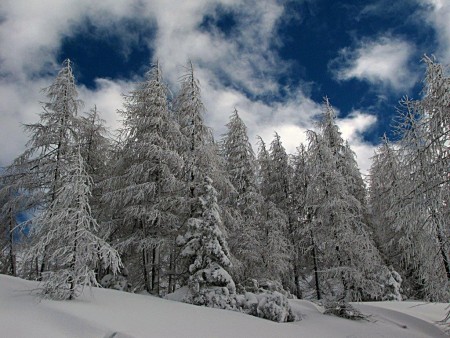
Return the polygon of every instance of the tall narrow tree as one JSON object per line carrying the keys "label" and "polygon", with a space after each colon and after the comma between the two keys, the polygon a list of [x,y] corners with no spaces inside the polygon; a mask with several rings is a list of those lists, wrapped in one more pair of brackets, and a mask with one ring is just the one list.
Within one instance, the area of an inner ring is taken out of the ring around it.
{"label": "tall narrow tree", "polygon": [[[66,60],[53,83],[44,90],[48,100],[43,106],[44,111],[39,115],[40,119],[38,123],[25,125],[25,129],[31,136],[24,153],[18,157],[6,171],[7,175],[11,175],[16,188],[25,190],[27,194],[27,207],[44,209],[56,199],[56,192],[61,186],[61,172],[67,164],[67,156],[71,155],[77,143],[76,136],[79,126],[78,111],[82,103],[77,97],[78,96],[70,60]],[[46,256],[47,250],[43,250],[41,257],[37,257],[40,262],[40,266],[37,270],[38,275],[46,270]]]}
{"label": "tall narrow tree", "polygon": [[[138,84],[135,89],[130,95],[125,97],[124,110],[120,111],[124,117],[123,144],[118,161],[115,165],[114,176],[106,182],[108,192],[104,195],[104,201],[108,203],[113,210],[112,214],[118,224],[118,233],[120,246],[129,253],[134,252],[129,250],[137,250],[141,258],[140,282],[148,292],[159,293],[160,249],[162,244],[166,243],[171,237],[179,222],[177,214],[178,202],[178,196],[181,186],[179,175],[183,162],[177,151],[178,145],[181,135],[177,125],[169,114],[167,98],[168,90],[162,79],[161,70],[157,62],[146,75],[146,80]],[[136,255],[132,255],[126,259],[136,260]],[[140,271],[129,271],[135,274],[134,279]],[[149,263],[150,256],[153,261]],[[151,266],[151,277],[149,270]]]}
{"label": "tall narrow tree", "polygon": [[92,184],[92,179],[85,171],[83,158],[79,152],[66,157],[68,163],[60,170],[61,185],[55,192],[55,198],[42,213],[35,217],[31,235],[34,239],[34,244],[28,250],[27,255],[32,261],[36,257],[41,257],[50,246],[53,250],[47,253],[50,270],[43,275],[43,285],[41,291],[41,296],[56,299],[74,299],[85,286],[98,285],[94,271],[99,262],[106,268],[110,269],[113,274],[117,273],[121,265],[119,253],[103,240],[95,235],[98,226],[96,221],[92,216],[89,201]]}
{"label": "tall narrow tree", "polygon": [[[220,201],[216,201],[220,189],[223,193],[229,184],[228,179],[224,176],[218,151],[210,130],[204,123],[205,108],[202,102],[199,81],[195,78],[193,64],[189,63],[186,74],[182,78],[181,88],[175,101],[175,111],[180,125],[180,129],[183,136],[181,149],[185,162],[183,175],[187,190],[186,195],[183,222],[183,227],[180,231],[182,237],[189,237],[192,225],[202,221],[196,221],[205,217],[204,201],[214,199],[216,217],[222,220],[215,225],[224,235],[226,231],[221,217],[224,213]],[[187,255],[185,250],[185,256],[188,260],[187,264],[192,267],[194,256]],[[190,279],[196,271],[189,269]],[[212,186],[208,189],[204,186],[208,180],[207,186]],[[208,196],[214,190],[214,197]],[[198,250],[211,250],[206,247]],[[209,244],[201,242],[204,246]],[[225,247],[225,235],[223,239]]]}

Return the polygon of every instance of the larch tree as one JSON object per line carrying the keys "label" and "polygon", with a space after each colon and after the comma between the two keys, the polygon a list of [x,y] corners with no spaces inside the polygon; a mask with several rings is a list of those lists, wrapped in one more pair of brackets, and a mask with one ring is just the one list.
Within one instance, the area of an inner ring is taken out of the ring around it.
{"label": "larch tree", "polygon": [[[34,244],[27,250],[27,258],[32,260],[36,257],[40,257],[47,251],[49,270],[43,273],[40,294],[43,298],[60,299],[72,299],[79,295],[85,286],[98,286],[95,270],[99,263],[105,268],[109,268],[113,274],[117,273],[122,264],[118,252],[102,239],[95,235],[98,227],[96,220],[92,216],[89,201],[93,181],[84,169],[84,161],[79,151],[66,157],[67,163],[61,169],[60,173],[61,185],[55,192],[54,200],[33,219],[33,227],[30,235],[34,240]],[[53,248],[49,252],[48,248]]]}
{"label": "larch tree", "polygon": [[295,239],[295,235],[297,223],[293,213],[292,192],[292,169],[289,157],[282,143],[279,135],[276,132],[274,138],[271,143],[269,152],[270,156],[270,160],[271,176],[270,181],[267,182],[270,193],[267,200],[273,203],[286,215],[287,221],[287,227],[282,231],[285,238],[284,242],[288,244],[286,248],[289,258],[288,257],[289,272],[283,277],[283,284],[293,292],[297,292],[297,287],[295,281],[297,277],[294,266],[296,261]]}
{"label": "larch tree", "polygon": [[[31,137],[27,144],[25,152],[21,155],[6,169],[5,174],[15,187],[16,191],[25,191],[27,196],[26,209],[33,209],[37,208],[44,209],[56,199],[56,191],[62,186],[61,173],[68,162],[67,157],[72,154],[77,144],[77,134],[80,122],[77,115],[82,103],[78,98],[78,95],[73,74],[71,60],[66,60],[53,83],[43,90],[49,100],[43,104],[43,112],[39,114],[39,122],[25,125],[25,129]],[[48,250],[44,250],[41,257],[36,257],[36,270],[37,278],[46,269],[47,259],[46,254]],[[21,211],[16,209],[15,213]]]}
{"label": "larch tree", "polygon": [[262,216],[264,205],[264,199],[258,190],[256,172],[257,165],[255,156],[247,134],[247,129],[236,108],[230,117],[230,121],[227,125],[227,131],[223,137],[222,144],[226,170],[236,191],[232,199],[232,205],[237,212],[235,226],[229,230],[229,239],[230,251],[237,258],[238,263],[234,265],[234,276],[239,281],[244,281],[249,278],[258,278],[262,276],[261,266],[263,266],[261,250],[259,249],[261,236]]}
{"label": "larch tree", "polygon": [[372,223],[372,230],[379,248],[385,255],[387,262],[394,264],[398,267],[396,258],[400,255],[402,250],[398,245],[399,233],[396,229],[396,219],[402,210],[402,205],[398,204],[402,191],[402,173],[399,152],[389,140],[385,134],[381,144],[376,151],[372,159],[372,164],[369,173],[370,182],[369,193],[369,207]]}
{"label": "larch tree", "polygon": [[288,218],[285,212],[277,204],[278,201],[274,199],[273,195],[281,196],[281,204],[285,201],[285,195],[283,190],[279,191],[278,188],[283,189],[283,184],[284,180],[279,181],[275,181],[275,164],[272,158],[277,158],[277,154],[271,154],[266,148],[265,143],[259,137],[258,163],[259,167],[259,187],[264,200],[260,223],[261,230],[260,249],[264,268],[266,273],[263,277],[283,282],[284,278],[290,267],[289,258],[289,243],[286,237],[286,233],[288,230]]}
{"label": "larch tree", "polygon": [[17,252],[16,247],[16,241],[14,237],[17,225],[16,216],[16,211],[23,210],[20,202],[19,195],[13,184],[9,184],[3,177],[0,177],[4,182],[0,183],[0,206],[1,204],[0,213],[0,272],[14,276],[17,276],[17,271],[16,256]]}
{"label": "larch tree", "polygon": [[[314,270],[316,278],[323,276],[321,281],[316,281],[316,287],[320,287],[328,293],[328,297],[338,298],[346,301],[364,298],[376,298],[382,296],[382,286],[376,280],[376,271],[385,268],[378,251],[369,236],[368,230],[364,220],[363,207],[357,197],[351,192],[347,174],[341,169],[345,167],[345,147],[338,128],[334,121],[335,115],[327,99],[325,100],[323,118],[319,126],[319,133],[309,132],[308,137],[309,142],[308,153],[308,169],[310,177],[306,197],[307,203],[306,208],[309,214],[308,219],[303,228],[305,241],[305,250],[310,251],[314,262]],[[331,296],[335,291],[331,285],[325,290],[321,286],[330,283],[341,283],[341,290],[338,295]]]}
{"label": "larch tree", "polygon": [[424,96],[422,100],[413,100],[406,98],[402,99],[396,123],[396,131],[400,137],[399,145],[401,154],[403,177],[403,192],[396,204],[401,206],[405,216],[396,220],[396,227],[402,232],[399,240],[405,247],[403,259],[413,266],[411,279],[414,279],[415,288],[420,298],[437,301],[445,301],[449,300],[450,264],[449,245],[450,229],[448,205],[449,195],[449,182],[448,169],[450,164],[448,146],[450,139],[450,132],[449,125],[450,115],[449,102],[450,78],[446,75],[443,67],[427,57],[423,59],[428,66],[423,89]]}
{"label": "larch tree", "polygon": [[[308,214],[306,207],[307,202],[306,197],[309,180],[309,174],[307,170],[307,152],[305,147],[302,143],[297,149],[297,153],[293,156],[292,167],[291,194],[291,202],[290,206],[291,220],[293,227],[290,237],[292,245],[293,269],[294,275],[295,293],[298,298],[302,298],[302,291],[300,287],[300,281],[308,278],[301,273],[302,268],[306,267],[305,253],[303,252],[301,244],[303,240],[302,228],[305,222],[307,222]],[[313,270],[317,273],[317,269]]]}
{"label": "larch tree", "polygon": [[[137,85],[130,95],[125,97],[124,109],[120,112],[124,117],[124,127],[122,135],[122,144],[117,161],[113,166],[113,177],[105,181],[104,202],[110,205],[112,217],[117,225],[116,235],[119,249],[125,253],[124,260],[131,260],[130,266],[134,266],[135,270],[130,270],[139,285],[143,286],[148,291],[159,295],[160,281],[160,248],[169,242],[179,224],[178,212],[179,196],[182,186],[180,179],[180,170],[183,166],[183,162],[177,150],[181,136],[178,126],[169,113],[167,97],[169,91],[163,81],[160,67],[157,62],[147,73],[145,81]],[[139,256],[142,263],[135,264]]]}

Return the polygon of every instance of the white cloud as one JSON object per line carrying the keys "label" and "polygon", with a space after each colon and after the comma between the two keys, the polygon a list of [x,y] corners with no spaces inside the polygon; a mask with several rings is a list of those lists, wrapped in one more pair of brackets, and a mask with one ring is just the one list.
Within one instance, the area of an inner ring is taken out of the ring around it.
{"label": "white cloud", "polygon": [[[126,51],[135,42],[120,24],[124,20],[134,20],[157,28],[155,39],[143,37],[155,56],[161,61],[166,79],[175,90],[187,58],[192,60],[202,87],[203,98],[208,111],[206,119],[218,137],[225,131],[225,125],[235,106],[247,125],[252,143],[256,147],[256,135],[260,135],[269,144],[275,131],[279,133],[288,152],[293,153],[298,145],[305,140],[305,130],[313,128],[314,117],[321,113],[321,105],[309,98],[301,88],[294,88],[290,94],[281,101],[266,102],[258,98],[267,95],[278,96],[280,89],[276,79],[288,69],[289,65],[278,58],[272,47],[277,43],[276,30],[285,10],[280,2],[275,0],[219,0],[175,1],[157,0],[150,1],[130,0],[119,1],[109,0],[93,2],[89,0],[5,0],[0,10],[0,45],[9,47],[0,49],[0,119],[0,143],[6,145],[0,154],[0,166],[5,165],[23,150],[27,137],[22,131],[20,123],[35,122],[41,109],[39,102],[45,99],[40,93],[40,89],[49,85],[59,66],[56,60],[63,39],[85,31],[84,26],[87,20],[103,31],[122,36],[120,49]],[[122,107],[122,93],[127,93],[132,85],[132,80],[96,79],[94,90],[80,85],[79,92],[87,111],[95,104],[110,127],[116,128],[121,125],[116,110]],[[224,11],[233,14],[235,25],[228,36],[213,26],[207,29],[200,27],[207,14],[213,19]],[[350,129],[349,134],[356,144],[363,144],[359,136],[367,125],[355,117],[356,129]]]}
{"label": "white cloud", "polygon": [[374,41],[361,41],[355,49],[345,48],[340,51],[340,56],[331,63],[334,68],[335,76],[340,80],[348,80],[353,78],[364,81],[368,81],[372,84],[390,88],[399,92],[406,90],[414,86],[417,76],[409,68],[408,63],[415,49],[415,47],[406,41],[388,36],[383,36]]}
{"label": "white cloud", "polygon": [[85,112],[96,106],[101,118],[105,120],[108,127],[112,130],[116,130],[121,127],[121,116],[117,114],[117,110],[122,108],[123,100],[123,94],[129,93],[134,84],[132,82],[118,81],[114,81],[107,79],[96,79],[96,88],[93,90],[89,89],[84,86],[80,87],[79,90],[80,97],[82,97],[85,104]]}
{"label": "white cloud", "polygon": [[371,162],[371,158],[374,154],[376,146],[363,140],[363,134],[374,126],[377,121],[376,116],[358,111],[353,111],[346,117],[337,121],[339,127],[343,138],[349,142],[351,149],[355,152],[360,170],[363,174],[367,174],[370,168]]}
{"label": "white cloud", "polygon": [[426,20],[434,29],[436,33],[438,41],[438,48],[436,52],[436,56],[438,57],[440,62],[445,63],[449,63],[450,57],[450,2],[446,0],[427,0],[424,2],[428,4],[425,10],[424,15]]}

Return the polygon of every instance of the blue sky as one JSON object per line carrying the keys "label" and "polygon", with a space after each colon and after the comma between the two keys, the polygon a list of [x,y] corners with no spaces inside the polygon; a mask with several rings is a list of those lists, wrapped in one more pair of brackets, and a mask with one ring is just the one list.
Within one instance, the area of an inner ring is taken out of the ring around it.
{"label": "blue sky", "polygon": [[116,111],[122,104],[121,94],[126,93],[140,80],[151,62],[158,58],[161,62],[166,80],[175,94],[186,60],[192,60],[202,87],[203,97],[207,110],[207,121],[219,138],[233,109],[237,108],[248,127],[251,140],[255,143],[257,134],[269,143],[275,130],[279,133],[286,148],[291,153],[305,138],[304,131],[311,128],[320,112],[322,98],[326,95],[337,110],[341,129],[357,154],[360,167],[365,172],[369,166],[371,157],[381,135],[388,131],[398,100],[405,95],[419,98],[424,69],[420,59],[424,53],[435,55],[442,64],[450,62],[450,0],[349,1],[311,0],[286,1],[266,0],[106,0],[95,2],[87,0],[3,0],[0,9],[0,139],[3,146],[0,155],[0,166],[6,165],[23,150],[27,137],[22,131],[20,123],[36,122],[44,98],[39,90],[50,84],[64,58],[73,59],[81,99],[86,103],[84,110],[89,110],[95,103],[112,130],[121,126]]}

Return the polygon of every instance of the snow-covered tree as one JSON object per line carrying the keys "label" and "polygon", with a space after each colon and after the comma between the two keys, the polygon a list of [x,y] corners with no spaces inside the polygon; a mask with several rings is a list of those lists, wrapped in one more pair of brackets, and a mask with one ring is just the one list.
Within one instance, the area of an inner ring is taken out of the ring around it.
{"label": "snow-covered tree", "polygon": [[[197,196],[196,189],[202,185],[205,176],[210,176],[219,192],[222,193],[222,190],[228,190],[225,186],[229,184],[226,177],[224,177],[222,168],[220,168],[221,162],[218,148],[214,142],[213,136],[210,128],[206,126],[204,120],[205,108],[201,96],[200,84],[194,73],[193,63],[189,63],[186,69],[186,73],[181,77],[181,88],[175,99],[174,108],[176,117],[180,126],[180,130],[183,136],[180,148],[185,163],[183,175],[184,179],[187,184],[189,198],[195,199]],[[190,205],[188,212],[189,217],[194,215],[196,211]]]}
{"label": "snow-covered tree", "polygon": [[445,301],[449,299],[450,264],[449,249],[450,228],[448,207],[449,193],[449,182],[448,169],[450,165],[448,146],[450,142],[449,118],[450,114],[449,103],[450,78],[446,75],[443,67],[425,56],[424,60],[427,64],[427,73],[425,79],[424,96],[422,100],[416,101],[406,98],[402,100],[396,123],[396,131],[400,137],[399,146],[401,159],[402,189],[395,205],[400,208],[395,218],[395,227],[399,233],[399,243],[403,246],[402,255],[402,260],[410,269],[410,278],[405,278],[413,282],[414,288],[420,297],[428,300]]}
{"label": "snow-covered tree", "polygon": [[223,147],[226,163],[226,169],[229,175],[230,179],[238,194],[244,194],[249,191],[256,191],[256,161],[254,153],[247,134],[247,128],[238,113],[236,108],[230,117],[230,120],[227,125],[227,131],[223,139]]}
{"label": "snow-covered tree", "polygon": [[[71,60],[66,60],[53,83],[49,87],[44,89],[48,101],[43,104],[43,112],[39,114],[39,122],[25,125],[25,129],[31,137],[27,144],[27,149],[5,171],[5,175],[14,186],[16,191],[25,191],[27,199],[26,208],[38,208],[44,209],[56,199],[56,191],[62,186],[61,173],[67,164],[67,158],[72,152],[77,143],[76,139],[79,125],[78,111],[83,102],[77,99],[78,95],[72,70]],[[36,257],[41,262],[37,272],[38,275],[46,269],[46,250],[44,250],[41,257]]]}
{"label": "snow-covered tree", "polygon": [[[117,225],[116,237],[120,248],[128,253],[126,259],[136,261],[138,256],[141,261],[141,266],[137,271],[142,277],[139,282],[146,290],[159,293],[160,246],[172,237],[172,233],[178,226],[179,193],[181,189],[180,172],[183,162],[177,151],[181,135],[178,126],[169,114],[167,96],[169,91],[163,81],[160,67],[157,62],[146,75],[146,80],[138,84],[129,96],[125,97],[124,109],[120,112],[124,117],[123,144],[113,168],[113,177],[106,181],[104,200],[111,208],[111,216]],[[151,281],[149,268],[151,264]]]}
{"label": "snow-covered tree", "polygon": [[14,234],[17,226],[16,217],[16,211],[21,210],[21,206],[16,204],[19,200],[18,192],[14,189],[14,185],[7,185],[7,181],[0,183],[0,206],[1,204],[0,213],[0,271],[3,273],[9,274],[13,276],[17,276],[16,251],[16,242],[14,238]]}
{"label": "snow-covered tree", "polygon": [[[297,288],[295,282],[296,277],[294,271],[294,267],[297,257],[294,245],[295,239],[295,232],[297,224],[295,217],[293,213],[292,194],[291,183],[292,185],[292,171],[288,154],[283,146],[279,135],[275,132],[275,136],[270,145],[268,168],[271,173],[263,175],[270,178],[263,183],[267,196],[266,201],[275,205],[285,216],[286,226],[278,230],[280,235],[279,241],[285,245],[283,252],[286,255],[284,265],[290,273],[283,275],[283,285],[288,288],[293,292],[297,292]],[[264,168],[264,149],[260,150],[260,159],[263,159],[260,169]]]}
{"label": "snow-covered tree", "polygon": [[[306,197],[307,218],[303,228],[304,250],[311,253],[316,278],[322,278],[321,282],[316,280],[316,288],[326,283],[331,285],[325,290],[330,298],[340,298],[348,300],[363,298],[375,298],[381,296],[382,288],[376,279],[377,270],[386,269],[377,249],[369,236],[367,226],[364,222],[363,206],[356,196],[350,192],[352,187],[348,183],[349,175],[344,176],[345,160],[345,147],[338,128],[334,120],[335,116],[327,99],[324,105],[324,114],[319,133],[309,132],[308,163],[309,180]],[[336,295],[336,283],[341,283],[341,288]]]}
{"label": "snow-covered tree", "polygon": [[187,222],[187,232],[182,236],[180,235],[177,240],[178,244],[184,246],[181,255],[185,257],[190,257],[192,262],[189,267],[189,278],[188,283],[190,292],[185,300],[194,304],[203,305],[210,307],[229,308],[233,308],[232,297],[229,296],[235,294],[235,285],[233,280],[229,274],[225,269],[231,267],[230,256],[225,238],[221,230],[222,227],[219,209],[217,202],[217,192],[213,186],[210,178],[206,176],[203,184],[199,187],[199,191],[196,200],[196,210],[201,211],[195,217],[191,217]]}
{"label": "snow-covered tree", "polygon": [[289,163],[289,159],[285,149],[282,144],[280,136],[276,133],[271,143],[269,152],[270,156],[270,180],[265,183],[270,194],[266,198],[274,203],[281,209],[287,212],[289,208],[290,200],[290,181],[292,172]]}
{"label": "snow-covered tree", "polygon": [[[401,253],[402,249],[398,246],[398,242],[400,233],[396,229],[396,219],[402,211],[402,204],[398,204],[403,189],[402,182],[402,174],[399,153],[390,142],[385,134],[381,143],[372,159],[372,163],[369,174],[370,181],[369,198],[370,211],[372,223],[372,227],[378,246],[385,255],[387,261],[391,264],[400,263],[395,260]],[[399,264],[396,264],[397,269]]]}
{"label": "snow-covered tree", "polygon": [[105,178],[106,172],[106,166],[110,158],[112,150],[112,142],[108,135],[108,131],[105,125],[106,122],[101,118],[96,106],[81,116],[81,124],[78,138],[81,146],[81,153],[85,161],[88,173],[93,179],[95,183]]}
{"label": "snow-covered tree", "polygon": [[232,227],[235,220],[230,204],[229,198],[234,190],[223,167],[223,161],[220,157],[220,153],[219,148],[214,141],[210,128],[205,125],[204,120],[205,108],[202,101],[199,81],[194,75],[194,69],[191,62],[189,63],[185,73],[182,77],[181,88],[174,102],[174,110],[180,126],[180,130],[183,136],[180,148],[181,153],[184,159],[183,175],[186,188],[184,195],[184,206],[181,210],[183,211],[183,226],[180,230],[180,234],[186,231],[184,228],[188,220],[201,214],[202,212],[197,201],[203,192],[202,188],[206,176],[210,177],[214,183],[214,187],[218,193],[218,197],[219,212],[222,219],[222,230],[225,235],[226,229]]}
{"label": "snow-covered tree", "polygon": [[[286,200],[283,188],[286,181],[277,174],[274,173],[275,168],[284,168],[284,163],[277,163],[278,156],[277,152],[271,154],[266,148],[265,144],[260,137],[258,154],[259,176],[260,191],[264,198],[260,213],[261,220],[259,220],[262,236],[259,243],[264,268],[267,273],[264,277],[282,281],[285,274],[288,270],[290,265],[289,260],[289,242],[286,237],[288,229],[288,217],[284,210],[278,205],[283,206]],[[284,152],[284,148],[278,148],[281,152],[281,159],[288,160],[283,156]],[[280,196],[281,200],[276,200],[273,195]],[[278,142],[279,138],[276,137],[274,142]]]}
{"label": "snow-covered tree", "polygon": [[230,246],[230,251],[237,259],[234,270],[234,275],[237,280],[244,280],[248,278],[256,278],[261,277],[262,256],[259,248],[261,236],[261,224],[264,201],[258,190],[256,179],[256,159],[251,145],[248,139],[247,129],[244,123],[235,109],[230,117],[230,121],[227,125],[227,131],[223,138],[222,145],[225,162],[225,168],[232,184],[236,191],[229,199],[235,211],[235,226],[229,229],[229,237],[228,242]]}
{"label": "snow-covered tree", "polygon": [[67,162],[60,172],[61,185],[55,192],[55,197],[45,210],[34,218],[31,236],[34,244],[30,247],[27,253],[28,259],[32,260],[43,255],[47,251],[49,266],[49,271],[43,273],[43,279],[41,291],[41,296],[56,299],[72,299],[78,295],[84,286],[97,285],[95,270],[99,261],[105,267],[109,267],[112,273],[116,273],[122,264],[118,253],[102,239],[94,235],[98,227],[96,220],[92,217],[89,202],[92,184],[92,179],[85,171],[83,158],[79,152],[66,157]]}
{"label": "snow-covered tree", "polygon": [[306,276],[302,276],[301,270],[307,265],[302,250],[302,228],[307,219],[307,214],[306,203],[307,205],[306,195],[310,177],[309,176],[307,164],[307,154],[305,146],[302,144],[297,148],[297,152],[293,157],[291,187],[291,200],[290,207],[291,221],[293,224],[293,230],[290,236],[292,247],[293,269],[294,275],[295,293],[298,298],[302,298],[302,291],[300,287],[300,280],[306,278]]}

